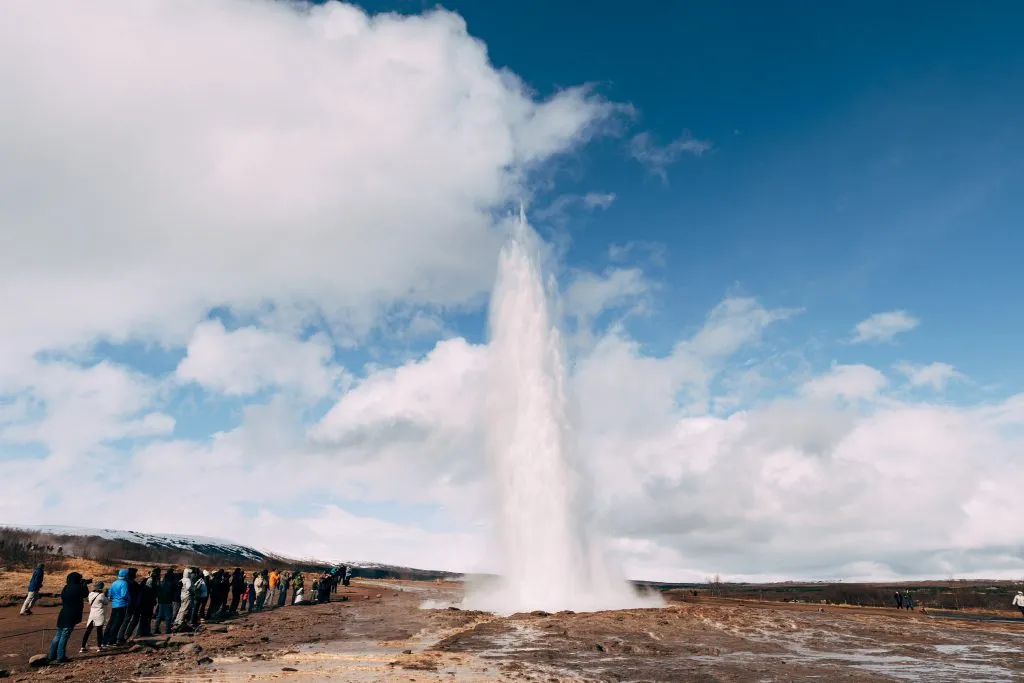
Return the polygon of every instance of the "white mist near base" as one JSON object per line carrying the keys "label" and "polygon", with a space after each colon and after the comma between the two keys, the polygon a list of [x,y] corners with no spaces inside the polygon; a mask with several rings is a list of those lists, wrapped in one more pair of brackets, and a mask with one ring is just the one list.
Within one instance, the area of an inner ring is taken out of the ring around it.
{"label": "white mist near base", "polygon": [[575,433],[568,413],[567,370],[563,342],[553,314],[554,286],[545,287],[538,240],[522,214],[500,256],[497,279],[490,306],[490,366],[488,406],[488,446],[497,486],[498,527],[504,572],[496,581],[469,588],[463,606],[504,614],[525,611],[591,611],[656,606],[660,600],[639,596],[630,584],[614,571],[584,521],[582,479],[576,459]]}

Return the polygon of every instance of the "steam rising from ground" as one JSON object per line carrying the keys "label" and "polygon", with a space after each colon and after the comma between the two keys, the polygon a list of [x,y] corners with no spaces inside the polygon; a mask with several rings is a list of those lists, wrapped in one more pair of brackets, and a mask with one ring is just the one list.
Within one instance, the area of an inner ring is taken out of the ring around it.
{"label": "steam rising from ground", "polygon": [[490,368],[487,412],[488,446],[497,485],[497,522],[503,554],[503,575],[497,580],[469,585],[466,607],[506,614],[537,609],[587,611],[653,606],[652,599],[643,598],[614,570],[585,520],[585,492],[576,446],[576,435],[568,413],[567,368],[562,338],[552,312],[555,285],[545,286],[538,239],[522,215],[499,257],[498,273],[490,308]]}

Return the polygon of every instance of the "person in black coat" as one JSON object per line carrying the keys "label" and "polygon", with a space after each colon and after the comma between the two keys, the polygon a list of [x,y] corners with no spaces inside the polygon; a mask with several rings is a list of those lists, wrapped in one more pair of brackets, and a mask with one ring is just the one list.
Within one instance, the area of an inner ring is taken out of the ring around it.
{"label": "person in black coat", "polygon": [[231,578],[231,592],[232,596],[229,614],[233,615],[237,614],[241,596],[246,587],[246,579],[245,575],[240,568],[236,567],[233,571]]}
{"label": "person in black coat", "polygon": [[161,580],[161,573],[159,568],[153,568],[149,576],[140,586],[140,599],[138,625],[137,633],[139,637],[149,637],[151,633],[151,627],[157,602],[157,595]]}
{"label": "person in black coat", "polygon": [[329,573],[323,573],[320,578],[318,586],[316,588],[318,603],[329,603],[331,600],[331,593],[333,584],[333,580]]}
{"label": "person in black coat", "polygon": [[228,584],[225,580],[225,570],[219,569],[212,574],[208,583],[210,598],[210,604],[207,613],[207,621],[220,618],[222,612],[227,601],[228,593]]}
{"label": "person in black coat", "polygon": [[62,606],[57,619],[57,629],[50,646],[48,658],[51,663],[61,663],[69,661],[66,656],[66,646],[74,627],[82,621],[83,613],[83,604],[88,595],[88,585],[92,579],[84,580],[79,572],[72,572],[67,577],[65,586],[61,594],[61,600]]}
{"label": "person in black coat", "polygon": [[177,577],[173,570],[169,568],[160,582],[156,592],[157,602],[157,615],[154,630],[159,635],[161,622],[166,622],[166,632],[170,633],[176,616],[173,610],[173,604],[178,597],[179,591]]}
{"label": "person in black coat", "polygon": [[117,644],[124,644],[132,635],[139,622],[141,602],[141,586],[137,581],[137,568],[129,568],[127,580],[130,602],[127,614],[117,635]]}

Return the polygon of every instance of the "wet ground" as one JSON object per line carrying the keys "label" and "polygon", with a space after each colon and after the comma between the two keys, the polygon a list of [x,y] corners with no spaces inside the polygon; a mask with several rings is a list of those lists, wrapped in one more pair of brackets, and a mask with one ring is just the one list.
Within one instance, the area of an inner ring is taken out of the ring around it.
{"label": "wet ground", "polygon": [[[25,672],[26,650],[0,661],[0,668],[12,668],[15,680],[148,681],[527,681],[951,681],[1024,681],[1024,621],[966,621],[892,610],[707,600],[672,604],[660,609],[582,614],[540,612],[503,617],[447,608],[420,610],[424,599],[439,604],[458,598],[457,586],[366,581],[346,591],[347,601],[308,607],[291,607],[250,616],[193,637],[178,637],[168,646],[140,645],[136,651],[80,657],[74,663]],[[11,654],[4,632],[0,627],[0,653]]]}

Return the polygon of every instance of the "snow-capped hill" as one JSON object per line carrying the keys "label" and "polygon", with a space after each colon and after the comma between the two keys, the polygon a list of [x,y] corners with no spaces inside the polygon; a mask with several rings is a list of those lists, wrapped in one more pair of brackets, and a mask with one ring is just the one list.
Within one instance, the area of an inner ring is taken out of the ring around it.
{"label": "snow-capped hill", "polygon": [[18,526],[19,530],[59,537],[70,537],[84,540],[94,538],[131,543],[153,549],[159,549],[171,551],[182,551],[210,557],[236,558],[241,561],[247,560],[258,562],[273,558],[272,554],[250,547],[210,537],[169,534],[156,534],[125,530],[101,529],[66,526]]}
{"label": "snow-capped hill", "polygon": [[158,534],[126,530],[103,529],[67,526],[0,526],[0,530],[7,529],[15,536],[11,540],[24,544],[32,544],[45,552],[84,557],[108,562],[144,562],[158,564],[196,564],[201,566],[266,565],[290,567],[303,567],[312,570],[326,569],[335,564],[344,564],[352,568],[356,576],[367,578],[397,578],[427,580],[442,578],[456,578],[460,575],[448,572],[417,569],[364,561],[344,562],[328,562],[323,560],[290,558],[266,551],[216,538],[173,534]]}

